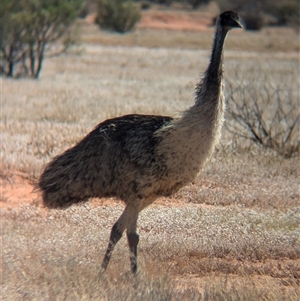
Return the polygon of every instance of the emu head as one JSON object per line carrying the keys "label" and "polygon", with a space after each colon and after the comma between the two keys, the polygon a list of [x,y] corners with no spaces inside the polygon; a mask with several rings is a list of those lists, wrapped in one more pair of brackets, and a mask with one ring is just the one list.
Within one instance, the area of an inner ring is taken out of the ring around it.
{"label": "emu head", "polygon": [[222,28],[223,29],[227,31],[233,28],[242,28],[242,24],[240,22],[238,14],[232,11],[226,11],[221,14],[220,15],[218,21],[218,26],[219,24]]}

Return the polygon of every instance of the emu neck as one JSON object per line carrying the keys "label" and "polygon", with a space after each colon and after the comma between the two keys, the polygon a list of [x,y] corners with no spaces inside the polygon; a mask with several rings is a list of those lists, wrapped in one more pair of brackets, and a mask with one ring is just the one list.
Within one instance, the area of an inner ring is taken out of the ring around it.
{"label": "emu neck", "polygon": [[211,84],[220,84],[223,74],[223,47],[224,43],[227,33],[227,31],[223,30],[219,25],[218,27],[215,36],[214,40],[212,53],[210,63],[208,68],[206,72],[206,77],[208,81],[208,85]]}
{"label": "emu neck", "polygon": [[207,102],[211,102],[218,101],[220,95],[221,89],[221,85],[223,74],[223,47],[226,36],[228,31],[224,29],[218,25],[216,30],[210,62],[210,63],[205,73],[205,76],[202,81],[197,87],[196,92],[196,105],[202,104]]}

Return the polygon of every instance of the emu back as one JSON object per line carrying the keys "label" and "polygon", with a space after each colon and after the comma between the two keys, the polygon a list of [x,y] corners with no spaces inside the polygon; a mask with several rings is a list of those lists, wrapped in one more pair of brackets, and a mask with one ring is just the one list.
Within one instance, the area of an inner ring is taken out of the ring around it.
{"label": "emu back", "polygon": [[85,201],[89,198],[94,197],[107,197],[116,196],[122,198],[124,194],[129,193],[130,186],[134,188],[134,181],[132,173],[135,174],[142,169],[149,168],[149,164],[155,160],[156,152],[156,146],[159,142],[159,138],[154,136],[155,131],[170,122],[173,118],[169,117],[150,115],[139,115],[133,114],[107,120],[98,125],[82,140],[77,144],[52,160],[46,167],[39,180],[38,187],[42,192],[44,205],[50,208],[64,208],[76,203]]}

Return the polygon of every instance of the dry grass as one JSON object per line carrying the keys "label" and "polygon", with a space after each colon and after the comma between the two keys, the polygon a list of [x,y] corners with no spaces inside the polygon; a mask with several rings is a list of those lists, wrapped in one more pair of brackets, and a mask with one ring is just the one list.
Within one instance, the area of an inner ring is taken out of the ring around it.
{"label": "dry grass", "polygon": [[[99,30],[98,26],[94,25],[82,25],[81,29],[83,42],[97,45],[118,46],[122,46],[129,47],[136,46],[156,48],[178,48],[191,49],[195,50],[200,49],[205,49],[209,50],[211,46],[214,29],[213,27],[200,31],[195,31],[185,30],[181,31],[161,29],[139,28],[133,32],[123,35],[117,34],[113,34]],[[226,47],[229,50],[243,51],[275,52],[299,52],[299,36],[292,28],[264,28],[261,32],[243,31],[238,31],[230,33],[230,38],[227,42]]]}
{"label": "dry grass", "polygon": [[[204,277],[202,284],[195,285],[194,290],[201,288],[203,300],[220,300],[213,297],[220,292],[225,295],[245,295],[245,298],[262,290],[257,279],[261,279],[268,284],[279,283],[285,287],[285,291],[273,291],[272,286],[264,288],[263,295],[278,295],[277,299],[267,298],[263,300],[282,300],[278,297],[289,296],[286,300],[293,300],[297,293],[297,287],[300,275],[299,212],[277,213],[261,213],[254,210],[236,206],[224,208],[207,208],[197,205],[187,205],[183,207],[154,206],[145,210],[141,215],[139,231],[141,236],[139,251],[140,273],[136,280],[131,276],[129,270],[129,259],[125,255],[126,239],[122,239],[117,246],[108,270],[104,277],[98,281],[98,274],[100,267],[99,257],[104,253],[111,225],[123,209],[120,205],[93,208],[88,205],[73,207],[67,210],[46,212],[41,208],[32,206],[3,211],[0,218],[5,221],[2,234],[4,247],[2,251],[3,267],[3,300],[89,300],[103,298],[103,300],[173,300],[180,300],[178,292],[193,290],[193,286],[178,281],[178,276],[193,275]],[[246,283],[253,283],[244,293],[242,289]],[[213,281],[205,279],[209,275],[217,278]],[[174,285],[172,278],[177,275],[177,281]],[[185,300],[199,300],[190,298],[190,292]],[[227,284],[221,281],[227,277]]]}
{"label": "dry grass", "polygon": [[[11,80],[3,78],[2,121],[1,125],[3,136],[3,170],[16,169],[31,174],[35,177],[39,174],[41,166],[51,158],[76,142],[92,129],[97,123],[111,117],[129,113],[160,114],[172,114],[185,109],[193,103],[194,89],[199,71],[205,70],[209,56],[209,51],[204,51],[167,49],[129,48],[91,46],[86,46],[84,54],[78,55],[72,54],[46,61],[42,77],[38,82],[29,79]],[[256,72],[255,66],[259,66],[258,71],[262,76],[264,72],[273,72],[272,85],[281,84],[283,74],[288,74],[293,78],[288,89],[293,93],[297,93],[297,77],[300,71],[294,66],[298,64],[297,54],[282,55],[277,53],[273,55],[226,51],[226,74],[231,80],[250,77]],[[222,157],[226,158],[226,154],[235,150],[234,137],[225,133],[222,143],[224,151]],[[237,65],[243,65],[243,70]],[[260,156],[265,157],[264,151]]]}
{"label": "dry grass", "polygon": [[[130,275],[126,239],[122,239],[117,246],[106,275],[99,282],[98,273],[111,227],[124,208],[120,203],[108,206],[98,201],[81,206],[75,206],[63,211],[47,211],[40,207],[39,198],[33,205],[1,210],[2,300],[295,300],[299,299],[300,253],[299,158],[282,159],[272,152],[245,142],[223,130],[222,141],[210,163],[199,178],[170,199],[162,199],[141,214],[139,222],[140,243],[139,248],[140,275],[135,279]],[[37,81],[26,79],[16,80],[2,79],[2,167],[3,181],[13,181],[11,175],[16,170],[36,179],[44,163],[79,140],[98,123],[107,118],[127,113],[162,114],[175,114],[191,105],[197,77],[206,67],[209,57],[208,50],[125,47],[86,45],[81,55],[71,54],[45,61],[41,79]],[[229,50],[225,52],[226,77],[232,80],[241,76],[248,81],[259,71],[259,77],[272,72],[272,85],[281,84],[283,75],[289,75],[292,79],[287,89],[297,94],[299,71],[298,53],[255,53]],[[229,46],[236,37],[228,37]],[[10,201],[1,196],[1,202]]]}

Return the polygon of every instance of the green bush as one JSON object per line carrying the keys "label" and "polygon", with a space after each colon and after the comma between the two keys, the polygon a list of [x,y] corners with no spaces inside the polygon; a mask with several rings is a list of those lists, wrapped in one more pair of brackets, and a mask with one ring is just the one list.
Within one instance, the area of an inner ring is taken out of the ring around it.
{"label": "green bush", "polygon": [[144,0],[140,2],[140,7],[142,10],[146,10],[151,8],[151,3],[148,1],[144,1]]}
{"label": "green bush", "polygon": [[137,5],[130,0],[100,0],[99,5],[98,11],[98,15],[96,19],[96,22],[101,28],[123,33],[130,31],[141,18],[141,14],[139,9]]}
{"label": "green bush", "polygon": [[241,15],[245,29],[250,30],[259,30],[264,26],[264,22],[262,17],[259,15],[255,15],[251,13],[242,13]]}

